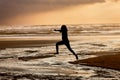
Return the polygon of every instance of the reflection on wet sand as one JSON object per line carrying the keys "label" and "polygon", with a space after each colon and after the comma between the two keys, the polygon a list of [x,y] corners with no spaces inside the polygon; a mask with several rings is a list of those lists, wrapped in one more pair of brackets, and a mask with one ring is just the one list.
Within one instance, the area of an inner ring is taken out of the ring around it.
{"label": "reflection on wet sand", "polygon": [[[25,26],[15,27],[4,27],[0,29],[0,76],[0,80],[18,79],[24,80],[28,79],[32,80],[47,79],[54,79],[54,80],[58,79],[62,79],[77,80],[75,79],[82,80],[101,80],[105,79],[109,80],[112,79],[119,80],[120,78],[119,64],[120,64],[119,60],[120,44],[120,35],[119,31],[120,29],[119,25],[115,26],[116,25],[69,25],[68,29],[70,42],[71,45],[73,50],[77,53],[80,60],[79,59],[76,63],[74,56],[67,50],[65,46],[60,46],[60,54],[58,55],[54,55],[55,51],[55,43],[59,41],[60,41],[61,37],[60,34],[58,37],[58,34],[53,32],[53,30],[60,27],[61,26],[58,25],[54,26],[33,26],[27,27],[29,26],[23,27]],[[114,67],[116,68],[112,67],[111,66],[116,66]]]}
{"label": "reflection on wet sand", "polygon": [[[54,36],[55,39],[51,40],[49,37],[49,40],[44,37],[45,38],[41,40],[41,38],[38,40],[17,40],[13,41],[11,40],[3,41],[6,45],[9,44],[8,46],[3,45],[5,48],[4,50],[0,50],[0,63],[1,61],[0,67],[1,67],[0,71],[0,75],[1,79],[6,79],[10,78],[23,79],[23,78],[28,79],[46,79],[45,77],[49,78],[50,79],[59,79],[57,78],[64,79],[64,78],[71,79],[84,79],[82,80],[91,79],[101,79],[99,78],[109,79],[111,78],[116,79],[120,77],[118,76],[120,73],[119,71],[104,68],[96,67],[98,65],[96,65],[93,67],[82,65],[79,64],[83,64],[85,63],[74,64],[68,63],[75,60],[74,56],[67,50],[65,46],[61,46],[60,53],[60,54],[55,56],[54,54],[55,52],[55,44],[58,40],[59,38],[58,36]],[[70,43],[72,47],[76,52],[78,55],[80,60],[88,59],[90,61],[88,58],[94,58],[98,56],[111,55],[115,54],[119,54],[120,49],[119,48],[119,36],[70,36],[71,43]],[[12,48],[11,46],[9,47],[12,43]],[[2,41],[0,44],[3,44]],[[24,45],[27,45],[25,48]],[[100,75],[101,73],[102,75],[102,76]],[[18,45],[20,46],[15,46]],[[117,53],[112,53],[115,52]],[[104,71],[104,75],[103,73]],[[4,74],[4,78],[3,76]]]}

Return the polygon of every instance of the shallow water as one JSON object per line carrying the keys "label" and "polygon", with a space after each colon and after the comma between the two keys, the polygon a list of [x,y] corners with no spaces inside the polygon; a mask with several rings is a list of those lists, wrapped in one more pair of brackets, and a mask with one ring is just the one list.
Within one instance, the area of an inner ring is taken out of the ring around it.
{"label": "shallow water", "polygon": [[[107,69],[100,68],[96,67],[92,67],[80,65],[79,64],[75,65],[74,64],[70,64],[69,61],[74,61],[75,59],[75,57],[67,50],[65,46],[60,46],[60,54],[52,57],[44,58],[33,59],[26,61],[18,60],[18,57],[25,57],[42,55],[49,55],[55,53],[55,44],[53,43],[54,44],[49,44],[44,46],[38,47],[18,48],[7,48],[3,50],[0,51],[0,57],[7,57],[9,58],[7,59],[4,59],[0,61],[1,62],[0,67],[2,67],[0,70],[2,72],[8,72],[17,73],[21,74],[21,72],[25,74],[31,73],[29,74],[46,75],[64,75],[80,77],[84,80],[88,79],[103,79],[101,78],[107,79],[116,78],[116,79],[120,77],[120,72],[118,71]],[[119,36],[70,36],[71,44],[72,47],[74,51],[78,54],[79,54],[79,59],[84,59],[92,57],[96,57],[97,56],[91,53],[93,52],[97,52],[104,51],[108,52],[113,51],[118,51],[120,50],[119,47],[120,43],[119,38],[120,40]],[[92,55],[88,55],[89,52]],[[10,58],[9,57],[11,57],[12,55],[12,58]],[[45,38],[44,36],[44,38],[43,41]],[[106,54],[109,55],[111,54]],[[41,39],[40,37],[39,39]],[[54,37],[55,39],[55,36]],[[57,36],[56,37],[57,39]],[[96,39],[93,39],[94,38]]]}
{"label": "shallow water", "polygon": [[[30,45],[25,48],[21,46],[20,48],[5,48],[0,50],[0,72],[13,73],[23,75],[21,74],[26,74],[45,75],[56,75],[61,76],[59,75],[67,76],[71,76],[80,77],[80,79],[85,80],[104,80],[102,79],[113,80],[111,79],[119,80],[120,78],[120,71],[119,71],[108,69],[97,67],[93,67],[77,64],[78,65],[72,64],[70,64],[69,61],[75,61],[75,57],[67,50],[65,46],[60,46],[60,54],[58,55],[54,55],[52,54],[56,52],[55,47],[56,42],[61,40],[61,38],[60,34],[52,31],[54,28],[59,28],[59,26],[52,27],[50,26],[46,26],[41,28],[37,26],[38,27],[34,27],[32,26],[30,27],[19,27],[17,28],[7,27],[2,30],[4,33],[5,30],[9,31],[6,33],[11,33],[13,34],[9,34],[9,35],[5,33],[4,36],[2,33],[0,36],[0,41],[28,41],[33,40],[33,44],[35,40],[39,41],[51,41],[55,40],[57,41],[53,42],[50,44],[40,44],[40,46],[39,46],[35,44],[34,47],[31,47],[32,45]],[[105,54],[99,53],[99,55],[110,55],[109,52],[119,52],[120,50],[120,42],[119,27],[117,27],[113,29],[113,27],[105,27],[101,29],[97,29],[97,27],[92,27],[89,25],[88,24],[85,28],[83,24],[82,26],[77,25],[76,29],[74,25],[69,28],[70,32],[69,37],[71,46],[74,51],[78,54],[79,58],[80,59],[84,59],[99,56],[91,53],[98,52],[108,52],[108,54]],[[23,60],[18,59],[21,57],[27,58],[32,57],[34,57],[34,59]],[[14,35],[13,32],[21,31],[21,29],[25,29],[20,32],[16,34],[14,32]],[[44,58],[36,58],[36,56],[41,56]],[[22,34],[26,32],[27,30],[27,34]],[[50,56],[45,58],[43,56]],[[110,30],[107,32],[108,28]],[[118,31],[114,31],[117,30],[118,28]],[[33,31],[31,30],[34,29]],[[82,28],[82,32],[81,30]],[[48,35],[49,33],[49,37]]]}

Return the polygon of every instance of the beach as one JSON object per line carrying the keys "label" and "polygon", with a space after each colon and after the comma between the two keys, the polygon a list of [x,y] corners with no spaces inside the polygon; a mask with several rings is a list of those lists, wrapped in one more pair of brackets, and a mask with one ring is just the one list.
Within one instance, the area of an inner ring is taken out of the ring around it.
{"label": "beach", "polygon": [[[120,63],[119,58],[120,60],[120,52],[112,52],[112,54],[108,55],[100,56],[98,57],[85,59],[73,62],[69,62],[75,64],[83,64],[91,66],[94,66],[106,68],[117,70],[120,70]],[[102,55],[102,52],[101,53]],[[110,53],[111,53],[111,52],[110,51]]]}
{"label": "beach", "polygon": [[[57,79],[65,79],[76,80],[74,79],[83,80],[114,80],[112,79],[119,80],[120,78],[120,64],[119,58],[120,46],[120,36],[118,35],[114,35],[118,33],[110,34],[106,35],[106,33],[101,35],[95,34],[97,33],[92,33],[89,35],[87,34],[91,32],[89,32],[84,35],[83,34],[79,35],[79,33],[72,34],[73,32],[70,32],[69,38],[70,42],[72,48],[78,56],[79,60],[77,62],[74,56],[64,45],[60,46],[60,51],[59,55],[55,55],[56,51],[56,46],[55,48],[56,42],[57,42],[61,40],[61,36],[57,33],[51,32],[50,36],[48,36],[48,31],[43,34],[29,35],[23,34],[18,36],[18,34],[7,35],[5,34],[0,37],[0,65],[0,79],[3,80],[7,80],[11,79],[12,80],[31,80],[48,79],[46,80],[52,79],[56,80]],[[54,29],[50,27],[43,30],[47,31],[45,30],[47,29],[52,30]],[[76,30],[74,32],[76,32],[77,28]],[[70,30],[72,29],[71,27]]]}

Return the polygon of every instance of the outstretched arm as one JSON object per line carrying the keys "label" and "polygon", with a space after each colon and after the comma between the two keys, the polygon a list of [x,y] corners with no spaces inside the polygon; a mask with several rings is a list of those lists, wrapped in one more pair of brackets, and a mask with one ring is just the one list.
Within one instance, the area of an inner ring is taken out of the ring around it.
{"label": "outstretched arm", "polygon": [[54,29],[54,31],[58,31],[61,32],[61,30],[58,30]]}

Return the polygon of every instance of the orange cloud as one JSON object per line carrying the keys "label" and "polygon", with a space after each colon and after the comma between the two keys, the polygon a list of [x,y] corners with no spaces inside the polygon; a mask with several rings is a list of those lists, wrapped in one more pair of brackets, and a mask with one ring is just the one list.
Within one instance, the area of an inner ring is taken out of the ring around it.
{"label": "orange cloud", "polygon": [[39,13],[36,13],[32,14],[34,13],[27,15],[22,15],[15,17],[12,18],[14,19],[10,19],[9,22],[6,23],[11,24],[24,24],[25,25],[30,24],[28,25],[35,24],[81,24],[98,23],[120,23],[120,15],[119,17],[120,11],[119,12],[120,8],[120,1],[112,0],[106,0],[106,3],[99,3],[91,4],[87,5],[89,4],[83,5],[73,6],[66,8],[52,11],[41,13],[37,12]]}
{"label": "orange cloud", "polygon": [[[52,9],[52,11],[57,10],[68,7],[73,6],[88,4],[99,3],[104,2],[104,0],[11,0],[13,1],[9,0],[0,0],[0,25],[3,24],[14,24],[16,23],[15,22],[19,22],[15,24],[19,24],[24,23],[23,21],[25,21],[27,25],[28,22],[29,24],[31,23],[26,21],[29,21],[30,17],[32,17],[31,21],[32,20],[34,20],[32,19],[37,20],[31,16],[33,16],[35,15],[33,14],[38,14],[38,12],[41,16],[42,13],[51,12]],[[19,17],[19,18],[16,19],[16,17]],[[22,16],[25,15],[24,18]],[[21,19],[20,19],[19,15],[20,17],[21,15]],[[13,22],[14,23],[11,23],[9,22]],[[25,18],[29,18],[27,19]]]}

